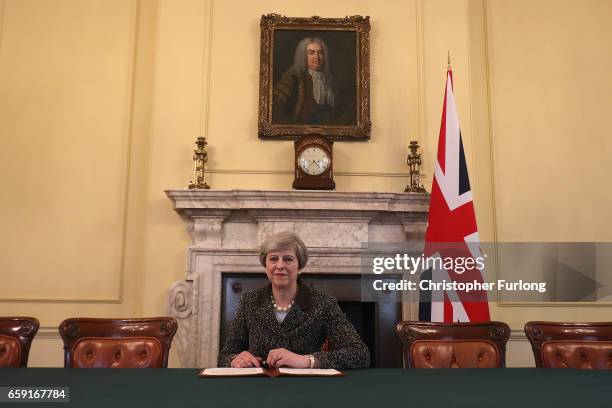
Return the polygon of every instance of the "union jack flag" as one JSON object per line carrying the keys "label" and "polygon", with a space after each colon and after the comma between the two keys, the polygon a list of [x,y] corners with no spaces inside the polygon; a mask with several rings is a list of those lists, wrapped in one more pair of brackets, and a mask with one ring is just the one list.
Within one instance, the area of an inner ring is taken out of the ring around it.
{"label": "union jack flag", "polygon": [[[470,257],[474,259],[482,257],[481,252],[472,196],[453,91],[452,70],[448,67],[446,87],[430,203],[427,232],[426,230],[424,256],[430,258],[440,258],[444,260]],[[451,322],[469,322],[490,320],[488,303],[486,291],[464,292],[466,291],[452,290],[443,290],[421,291],[419,319],[426,321]],[[475,266],[457,271],[456,263],[445,263],[442,268],[439,263],[422,273],[421,280],[430,280],[434,282],[483,282],[483,272]]]}

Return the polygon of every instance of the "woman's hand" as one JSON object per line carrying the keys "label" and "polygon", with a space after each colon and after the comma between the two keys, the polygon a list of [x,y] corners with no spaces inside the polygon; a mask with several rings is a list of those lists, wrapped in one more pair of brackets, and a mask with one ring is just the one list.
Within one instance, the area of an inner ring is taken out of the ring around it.
{"label": "woman's hand", "polygon": [[270,351],[266,360],[266,361],[270,367],[279,367],[302,368],[310,368],[310,361],[308,357],[303,355],[296,354],[284,348],[279,349],[275,349]]}
{"label": "woman's hand", "polygon": [[237,368],[260,367],[261,358],[253,356],[249,351],[243,351],[234,357],[230,363],[230,367]]}

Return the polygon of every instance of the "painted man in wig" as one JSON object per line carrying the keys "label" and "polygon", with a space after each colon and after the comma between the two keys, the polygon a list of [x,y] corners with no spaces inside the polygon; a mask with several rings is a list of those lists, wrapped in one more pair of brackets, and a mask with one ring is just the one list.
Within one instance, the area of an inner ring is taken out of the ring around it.
{"label": "painted man in wig", "polygon": [[324,41],[317,37],[306,37],[299,42],[294,55],[294,65],[286,71],[281,79],[274,87],[273,104],[273,119],[275,123],[292,124],[323,125],[339,125],[355,123],[355,109],[348,109],[338,90],[330,68],[328,48]]}

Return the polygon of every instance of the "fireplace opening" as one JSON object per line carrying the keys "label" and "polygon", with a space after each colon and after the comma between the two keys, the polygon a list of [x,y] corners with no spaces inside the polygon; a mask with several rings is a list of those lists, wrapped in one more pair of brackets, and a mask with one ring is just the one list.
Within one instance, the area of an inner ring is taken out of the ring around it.
{"label": "fireplace opening", "polygon": [[[402,318],[401,303],[395,300],[381,300],[377,302],[362,302],[362,274],[302,274],[301,279],[334,295],[337,299],[340,307],[346,315],[370,350],[371,358],[371,367],[382,368],[395,368],[402,367],[402,354],[401,343],[395,333],[395,326]],[[222,273],[222,299],[220,337],[220,348],[224,344],[228,328],[242,295],[249,291],[259,289],[269,283],[264,273]]]}

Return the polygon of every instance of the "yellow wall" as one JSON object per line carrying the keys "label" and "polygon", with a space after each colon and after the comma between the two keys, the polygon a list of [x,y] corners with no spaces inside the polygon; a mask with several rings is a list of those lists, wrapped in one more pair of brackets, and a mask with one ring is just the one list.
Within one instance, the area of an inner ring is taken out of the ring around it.
{"label": "yellow wall", "polygon": [[[0,251],[0,315],[36,315],[44,326],[32,349],[31,365],[61,365],[62,356],[55,328],[67,316],[147,316],[164,314],[165,292],[173,282],[184,277],[185,249],[190,243],[185,228],[163,191],[184,187],[191,175],[193,140],[203,134],[209,141],[209,182],[213,188],[289,189],[292,181],[293,143],[261,141],[257,138],[257,104],[259,57],[259,17],[271,12],[293,16],[339,17],[358,14],[371,16],[371,82],[372,140],[366,143],[335,143],[335,168],[338,191],[402,191],[407,182],[405,160],[409,140],[417,139],[423,145],[425,182],[430,185],[440,120],[447,52],[452,56],[456,96],[482,241],[611,240],[611,216],[605,211],[612,201],[612,188],[602,176],[604,164],[612,152],[605,119],[612,103],[611,54],[606,52],[612,32],[606,17],[612,15],[612,3],[605,0],[391,0],[376,2],[361,0],[261,1],[211,0],[0,0],[0,183],[2,187]],[[526,320],[609,320],[609,307],[529,307],[492,304],[492,316],[519,331]],[[532,365],[529,346],[516,335],[508,348],[510,365]]]}

